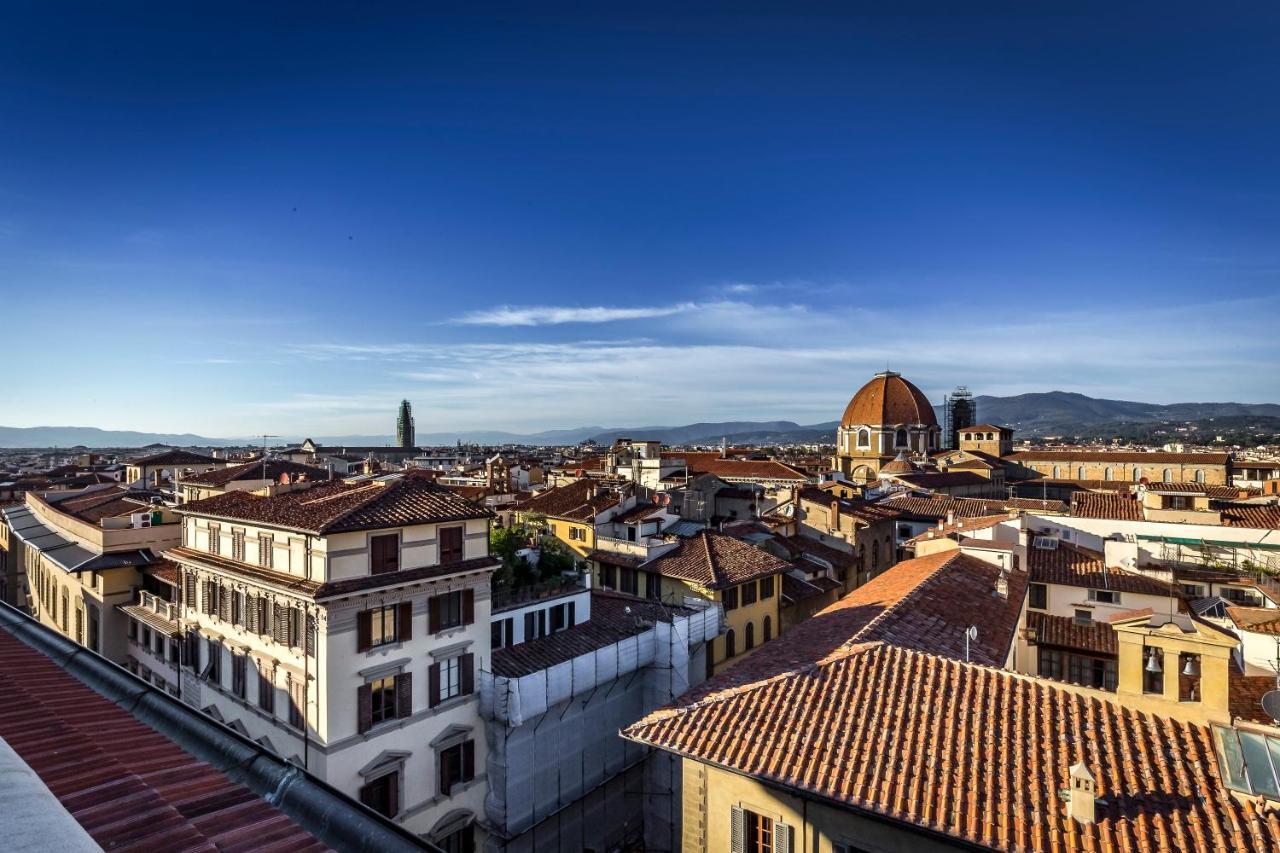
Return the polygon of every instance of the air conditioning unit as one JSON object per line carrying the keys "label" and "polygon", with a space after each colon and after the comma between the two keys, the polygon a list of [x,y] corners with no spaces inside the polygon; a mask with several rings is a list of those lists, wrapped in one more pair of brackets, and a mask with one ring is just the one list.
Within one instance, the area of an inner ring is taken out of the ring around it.
{"label": "air conditioning unit", "polygon": [[1041,550],[1057,550],[1058,546],[1058,539],[1051,536],[1036,536],[1033,541],[1033,548]]}

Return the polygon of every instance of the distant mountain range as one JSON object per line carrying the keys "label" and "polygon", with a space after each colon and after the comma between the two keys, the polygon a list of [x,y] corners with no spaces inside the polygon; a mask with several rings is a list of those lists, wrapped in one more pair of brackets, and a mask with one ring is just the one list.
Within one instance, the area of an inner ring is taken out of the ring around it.
{"label": "distant mountain range", "polygon": [[[1196,431],[1213,431],[1216,421],[1245,434],[1280,430],[1280,404],[1202,403],[1153,404],[1092,398],[1081,394],[1057,391],[1004,397],[976,396],[977,420],[1011,426],[1022,436],[1054,435],[1084,437],[1159,433],[1161,425],[1192,424]],[[552,445],[574,444],[589,439],[605,446],[618,437],[653,439],[668,444],[717,444],[723,439],[732,444],[832,443],[837,421],[808,425],[787,421],[733,421],[700,423],[677,426],[643,426],[619,428],[588,426],[527,434],[482,430],[420,434],[416,438],[420,446],[452,445],[459,441],[488,445],[513,444]],[[254,445],[261,441],[250,438],[222,439],[195,435],[103,430],[91,427],[0,427],[0,447],[39,448],[50,447],[135,448],[153,444],[205,447]],[[388,446],[395,443],[391,435],[311,436],[321,444],[355,446]],[[273,443],[301,441],[303,436],[277,438]],[[944,422],[941,407],[936,407],[939,423]]]}

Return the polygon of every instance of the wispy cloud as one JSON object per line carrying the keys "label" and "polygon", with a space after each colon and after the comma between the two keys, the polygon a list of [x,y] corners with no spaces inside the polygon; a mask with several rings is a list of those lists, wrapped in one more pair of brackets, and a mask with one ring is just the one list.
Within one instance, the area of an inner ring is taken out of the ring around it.
{"label": "wispy cloud", "polygon": [[601,306],[580,307],[560,306],[500,306],[486,310],[471,312],[454,319],[455,323],[462,325],[499,326],[507,327],[553,325],[572,323],[605,323],[629,320],[649,319],[669,316],[697,308],[694,303],[681,303],[672,305],[645,307],[623,307]]}

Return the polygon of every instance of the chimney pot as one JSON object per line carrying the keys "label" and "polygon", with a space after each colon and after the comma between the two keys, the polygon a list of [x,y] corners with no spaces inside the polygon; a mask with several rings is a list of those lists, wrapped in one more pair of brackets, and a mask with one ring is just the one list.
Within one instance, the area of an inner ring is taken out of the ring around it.
{"label": "chimney pot", "polygon": [[947,512],[947,516],[946,520],[949,525],[954,523],[955,519],[954,515],[954,511],[950,510]]}
{"label": "chimney pot", "polygon": [[1087,825],[1095,823],[1096,782],[1093,776],[1083,762],[1073,765],[1070,769],[1069,815],[1072,819],[1081,824]]}

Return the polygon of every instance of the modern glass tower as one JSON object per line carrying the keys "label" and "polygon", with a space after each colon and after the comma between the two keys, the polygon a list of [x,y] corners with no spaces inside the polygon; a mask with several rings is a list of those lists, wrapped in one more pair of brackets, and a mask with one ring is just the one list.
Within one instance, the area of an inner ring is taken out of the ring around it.
{"label": "modern glass tower", "polygon": [[397,421],[397,443],[399,447],[410,448],[415,446],[415,428],[411,405],[408,400],[401,400]]}

